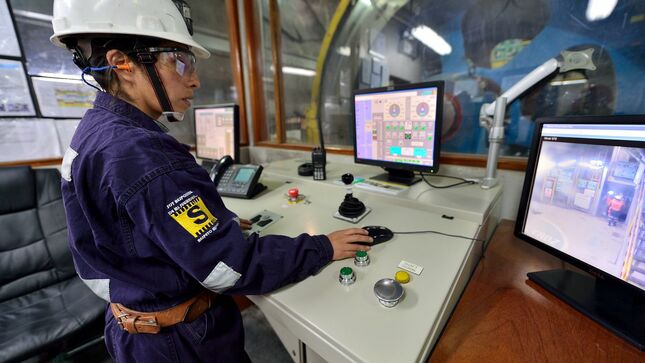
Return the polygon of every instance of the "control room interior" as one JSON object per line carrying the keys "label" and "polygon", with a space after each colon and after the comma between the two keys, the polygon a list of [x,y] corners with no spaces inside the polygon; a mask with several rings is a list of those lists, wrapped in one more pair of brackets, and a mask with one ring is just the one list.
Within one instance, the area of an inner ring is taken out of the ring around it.
{"label": "control room interior", "polygon": [[[196,63],[201,84],[182,122],[164,122],[173,137],[185,145],[208,174],[227,208],[253,225],[245,234],[325,234],[343,228],[366,228],[377,243],[366,253],[329,264],[314,276],[266,295],[236,296],[246,331],[245,349],[253,362],[395,362],[540,361],[645,361],[645,329],[625,323],[627,312],[615,320],[592,317],[549,285],[549,277],[526,276],[540,270],[573,271],[583,281],[609,280],[609,291],[624,290],[634,321],[645,322],[645,90],[645,1],[634,0],[186,0],[192,8],[194,39],[211,51],[211,57]],[[49,294],[74,277],[69,251],[49,253],[51,240],[66,240],[63,203],[47,201],[58,193],[62,160],[84,113],[91,108],[97,91],[84,83],[70,53],[51,44],[53,0],[0,0],[0,168],[15,174],[0,174],[0,226],[7,231],[0,241],[0,326],[11,326],[0,333],[0,361],[113,362],[104,347],[104,317],[79,308],[66,315],[36,309],[17,320],[26,298],[40,307],[39,294]],[[33,214],[35,222],[11,226],[10,213]],[[33,185],[16,184],[15,170],[33,175]],[[574,124],[604,125],[597,136]],[[60,214],[44,207],[60,203]],[[46,330],[65,325],[64,333]],[[554,145],[558,138],[571,144]]]}

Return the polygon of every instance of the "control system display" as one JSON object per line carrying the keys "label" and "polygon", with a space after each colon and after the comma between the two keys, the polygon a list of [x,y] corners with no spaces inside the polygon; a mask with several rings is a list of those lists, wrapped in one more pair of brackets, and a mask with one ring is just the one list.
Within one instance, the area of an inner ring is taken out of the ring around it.
{"label": "control system display", "polygon": [[435,153],[440,152],[435,147],[436,130],[437,116],[437,108],[439,92],[437,87],[414,89],[363,94],[355,95],[356,149],[356,154],[359,159],[364,159],[424,166],[433,166]]}
{"label": "control system display", "polygon": [[215,160],[219,159],[225,155],[230,155],[237,159],[236,153],[235,110],[232,106],[226,107],[198,108],[194,110],[195,122],[196,144],[196,155],[200,158]]}

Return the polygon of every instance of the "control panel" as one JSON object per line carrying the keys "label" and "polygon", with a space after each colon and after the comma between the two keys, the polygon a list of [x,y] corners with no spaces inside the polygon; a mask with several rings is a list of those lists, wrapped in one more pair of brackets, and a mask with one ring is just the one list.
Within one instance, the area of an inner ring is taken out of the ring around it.
{"label": "control panel", "polygon": [[279,221],[283,216],[273,212],[267,210],[263,210],[250,219],[250,221],[252,224],[251,229],[243,232],[247,236],[253,233],[257,233],[259,234],[265,229]]}

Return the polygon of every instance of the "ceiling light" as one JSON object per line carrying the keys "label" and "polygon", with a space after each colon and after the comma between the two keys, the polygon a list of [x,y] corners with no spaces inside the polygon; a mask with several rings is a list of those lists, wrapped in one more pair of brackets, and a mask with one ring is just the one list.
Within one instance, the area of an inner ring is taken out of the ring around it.
{"label": "ceiling light", "polygon": [[316,75],[316,73],[314,70],[302,68],[285,66],[283,67],[282,68],[282,72],[286,74],[297,75],[301,76],[312,77]]}
{"label": "ceiling light", "polygon": [[439,35],[433,30],[425,25],[414,27],[411,31],[412,36],[430,48],[434,51],[441,56],[449,54],[452,52],[452,47]]}
{"label": "ceiling light", "polygon": [[585,15],[588,21],[595,21],[602,20],[610,16],[617,4],[618,0],[589,0]]}

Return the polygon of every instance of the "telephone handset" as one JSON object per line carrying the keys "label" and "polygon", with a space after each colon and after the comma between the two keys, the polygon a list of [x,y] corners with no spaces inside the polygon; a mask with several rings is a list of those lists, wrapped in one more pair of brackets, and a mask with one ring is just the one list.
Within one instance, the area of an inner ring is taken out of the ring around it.
{"label": "telephone handset", "polygon": [[221,196],[250,199],[267,188],[258,181],[264,167],[257,165],[247,164],[245,165],[235,164],[232,158],[228,155],[221,158],[219,162],[211,169],[210,174],[211,179],[217,187],[218,192]]}
{"label": "telephone handset", "polygon": [[211,179],[216,186],[219,182],[225,170],[229,167],[235,163],[232,157],[228,155],[225,155],[213,166],[209,173]]}

